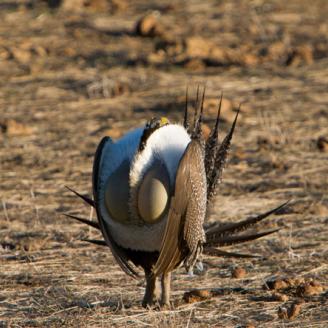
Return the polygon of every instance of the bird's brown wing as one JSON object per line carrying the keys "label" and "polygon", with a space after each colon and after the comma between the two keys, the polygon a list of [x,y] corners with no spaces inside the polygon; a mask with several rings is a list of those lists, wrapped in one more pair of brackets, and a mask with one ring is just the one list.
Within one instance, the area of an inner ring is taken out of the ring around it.
{"label": "bird's brown wing", "polygon": [[175,268],[193,252],[195,252],[200,243],[204,242],[203,222],[206,211],[206,176],[204,167],[203,150],[198,140],[192,140],[186,149],[181,159],[177,170],[175,184],[174,194],[171,201],[166,228],[158,260],[153,268],[152,274],[155,276],[172,271]]}
{"label": "bird's brown wing", "polygon": [[100,228],[102,234],[114,257],[124,272],[133,277],[137,277],[139,275],[133,268],[130,264],[126,253],[123,248],[116,244],[112,237],[111,233],[108,226],[104,220],[101,215],[98,197],[99,179],[99,171],[102,154],[104,147],[108,144],[112,143],[112,140],[108,137],[104,137],[101,141],[97,148],[94,159],[92,179],[93,191],[94,201]]}

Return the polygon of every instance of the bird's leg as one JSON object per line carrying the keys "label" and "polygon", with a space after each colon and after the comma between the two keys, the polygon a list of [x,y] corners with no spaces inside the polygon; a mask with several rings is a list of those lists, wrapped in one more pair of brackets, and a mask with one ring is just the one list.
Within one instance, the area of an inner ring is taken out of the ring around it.
{"label": "bird's leg", "polygon": [[166,306],[170,307],[170,299],[171,281],[171,274],[170,272],[162,275],[161,280],[162,295],[161,300],[161,306]]}
{"label": "bird's leg", "polygon": [[157,278],[151,275],[151,272],[145,269],[146,287],[145,294],[143,299],[142,306],[145,307],[152,306],[157,300],[159,296],[159,291],[157,283]]}

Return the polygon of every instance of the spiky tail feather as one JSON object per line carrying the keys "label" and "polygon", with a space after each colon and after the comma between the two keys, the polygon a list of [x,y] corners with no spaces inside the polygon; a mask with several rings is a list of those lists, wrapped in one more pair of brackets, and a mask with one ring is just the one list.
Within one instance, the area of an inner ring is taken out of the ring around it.
{"label": "spiky tail feather", "polygon": [[[201,100],[196,104],[195,109],[195,117],[193,130],[191,136],[192,139],[202,140],[202,127],[203,117],[204,105],[205,93],[206,89],[205,86],[204,86]],[[198,97],[198,89],[197,91],[197,99]]]}
{"label": "spiky tail feather", "polygon": [[187,85],[185,99],[185,103],[184,120],[183,125],[186,130],[189,131],[189,127],[188,110],[188,87]]}
{"label": "spiky tail feather", "polygon": [[190,125],[189,117],[188,112],[188,88],[187,86],[185,100],[184,118],[183,125],[190,135],[192,139],[196,139],[200,141],[202,141],[202,127],[203,119],[204,103],[206,86],[203,87],[202,95],[200,96],[201,90],[200,92],[200,87],[199,85],[197,86],[196,99],[194,105],[194,115],[192,124]]}
{"label": "spiky tail feather", "polygon": [[72,192],[79,197],[85,202],[89,205],[95,208],[95,204],[93,200],[87,196],[81,194],[71,188],[67,186],[65,186],[68,190]]}
{"label": "spiky tail feather", "polygon": [[211,243],[215,243],[215,239],[220,239],[227,235],[231,235],[234,233],[243,231],[259,222],[263,220],[272,214],[276,213],[286,206],[290,201],[288,201],[275,208],[266,212],[253,217],[245,218],[247,219],[234,223],[230,223],[222,225],[215,223],[214,225],[210,225],[206,230],[205,228],[207,242]]}
{"label": "spiky tail feather", "polygon": [[240,110],[240,107],[239,107],[236,115],[232,125],[229,132],[224,139],[220,146],[215,153],[208,153],[204,163],[212,161],[211,157],[215,158],[214,162],[214,166],[212,170],[207,173],[207,181],[208,185],[207,190],[207,201],[210,202],[216,194],[217,185],[219,184],[225,164],[230,146],[231,141],[237,121]]}
{"label": "spiky tail feather", "polygon": [[230,252],[223,251],[219,249],[212,247],[204,247],[203,252],[203,254],[205,254],[209,256],[219,257],[223,257],[242,258],[263,258],[263,257],[256,255],[250,254],[246,254]]}
{"label": "spiky tail feather", "polygon": [[83,241],[91,243],[96,245],[103,246],[108,246],[104,240],[88,239],[80,239]]}
{"label": "spiky tail feather", "polygon": [[78,221],[88,225],[99,230],[100,230],[100,227],[98,222],[89,220],[89,219],[82,218],[72,215],[68,214],[64,214],[66,217],[71,218]]}
{"label": "spiky tail feather", "polygon": [[222,105],[223,93],[221,95],[219,104],[218,109],[216,121],[214,127],[211,131],[205,146],[205,170],[207,178],[207,184],[209,187],[210,179],[212,173],[215,168],[215,161],[217,150],[218,152],[219,144],[218,139],[219,125],[221,109]]}
{"label": "spiky tail feather", "polygon": [[263,232],[251,234],[239,235],[235,236],[231,235],[221,237],[214,240],[210,242],[206,242],[203,247],[212,246],[217,246],[215,247],[222,246],[229,246],[235,244],[241,243],[254,240],[268,235],[278,231],[281,229],[273,229],[275,230],[271,230]]}

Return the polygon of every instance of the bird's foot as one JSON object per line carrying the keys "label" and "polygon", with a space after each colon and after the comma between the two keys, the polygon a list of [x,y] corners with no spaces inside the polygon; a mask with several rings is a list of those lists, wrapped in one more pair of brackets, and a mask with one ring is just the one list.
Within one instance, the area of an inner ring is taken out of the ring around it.
{"label": "bird's foot", "polygon": [[146,290],[142,303],[142,305],[144,308],[151,309],[158,306],[159,304],[160,295],[160,291],[157,285],[157,283],[155,287],[153,290]]}
{"label": "bird's foot", "polygon": [[160,305],[160,310],[163,311],[168,310],[172,310],[173,308],[172,304],[169,302],[165,302],[164,304],[161,300]]}
{"label": "bird's foot", "polygon": [[146,297],[144,297],[142,302],[142,306],[147,309],[153,309],[157,307],[158,307],[159,303],[157,298],[153,297],[147,297],[147,295],[144,296]]}

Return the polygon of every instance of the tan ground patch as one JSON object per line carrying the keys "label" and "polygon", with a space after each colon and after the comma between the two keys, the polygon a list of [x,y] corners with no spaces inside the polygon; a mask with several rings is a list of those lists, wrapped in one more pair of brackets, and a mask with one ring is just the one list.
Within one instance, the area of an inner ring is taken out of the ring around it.
{"label": "tan ground patch", "polygon": [[[328,227],[328,152],[324,142],[328,137],[328,27],[327,22],[328,2],[324,0],[304,1],[183,1],[89,1],[92,5],[67,5],[49,10],[46,1],[9,0],[0,2],[0,302],[0,327],[68,326],[73,327],[240,327],[252,324],[257,327],[327,327]],[[205,273],[190,278],[180,269],[173,274],[173,301],[176,307],[170,311],[145,311],[140,305],[144,287],[143,281],[132,280],[121,272],[107,249],[86,244],[78,239],[97,237],[97,232],[62,217],[63,212],[95,217],[91,211],[64,188],[65,184],[83,192],[90,192],[92,159],[97,144],[106,133],[116,138],[155,115],[162,115],[181,121],[186,85],[190,85],[190,94],[195,94],[196,84],[207,84],[206,124],[210,126],[215,118],[215,99],[223,91],[227,109],[223,113],[222,131],[227,131],[234,110],[242,102],[242,109],[227,167],[211,220],[234,220],[269,209],[289,199],[291,203],[286,209],[263,224],[261,228],[282,227],[275,235],[232,249],[264,255],[266,260],[205,259]],[[272,277],[312,279],[322,287],[318,293],[307,292],[305,284],[299,292],[293,287],[278,290],[288,297],[274,295],[262,286]],[[154,31],[145,33],[147,37],[136,35],[135,26],[142,17],[154,10]],[[210,290],[209,295],[189,304],[183,301],[184,292],[194,289]],[[238,266],[244,268],[248,274],[238,279],[231,278],[231,271]],[[292,310],[299,301],[303,302],[296,315]]]}

